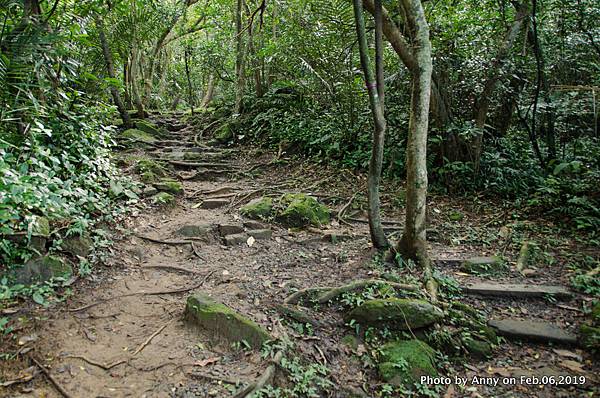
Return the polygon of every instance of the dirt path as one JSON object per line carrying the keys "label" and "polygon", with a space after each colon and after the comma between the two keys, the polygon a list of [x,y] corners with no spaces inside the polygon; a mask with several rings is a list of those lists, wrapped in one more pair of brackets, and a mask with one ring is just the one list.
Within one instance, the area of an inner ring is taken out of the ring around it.
{"label": "dirt path", "polygon": [[[281,315],[274,309],[295,289],[318,286],[337,286],[354,279],[377,276],[381,271],[371,266],[367,225],[357,221],[350,225],[335,222],[326,229],[295,232],[273,225],[263,225],[273,233],[269,239],[258,239],[252,244],[224,245],[219,226],[245,227],[238,211],[240,205],[262,194],[288,191],[305,181],[307,171],[299,164],[278,167],[266,173],[257,172],[259,164],[268,168],[271,155],[245,154],[235,150],[206,146],[206,142],[194,143],[192,129],[176,120],[161,120],[177,129],[150,154],[155,157],[175,159],[175,166],[183,180],[185,194],[178,198],[175,208],[151,208],[129,221],[115,237],[113,266],[79,288],[68,304],[47,314],[48,318],[37,331],[36,355],[64,390],[73,397],[225,397],[258,377],[267,365],[257,352],[238,350],[214,342],[200,331],[186,325],[182,316],[187,296],[194,291],[206,293],[252,319],[276,336],[281,324]],[[350,348],[341,341],[351,330],[343,326],[341,315],[334,311],[319,313],[306,309],[321,323],[312,336],[303,335],[288,324],[284,330],[297,341],[297,352],[304,358],[327,366],[331,372],[330,379],[335,385],[333,396],[345,397],[364,386],[374,388],[378,382],[373,369],[363,368],[364,346]],[[465,368],[449,369],[464,377],[466,373],[489,375],[489,368],[505,369],[510,366],[531,369],[559,365],[562,358],[549,347],[504,342],[495,360],[475,361]],[[466,299],[473,306],[489,312],[490,307],[517,308],[525,314],[560,317],[574,330],[578,312],[553,306],[547,315],[547,305],[535,300]],[[334,201],[340,210],[348,201],[347,192],[339,194],[322,179],[319,184],[302,187],[325,200]],[[522,386],[516,396],[579,396],[580,391],[569,389],[544,389]],[[166,244],[153,242],[142,237],[165,241],[183,240],[181,229],[211,230],[190,244]],[[58,396],[55,387],[37,378],[32,391],[25,396]],[[198,167],[191,167],[178,158],[183,151],[203,154],[201,171],[192,178]],[[443,244],[433,242],[435,256],[445,258],[463,257],[474,253],[453,253]],[[513,389],[477,387],[469,396],[486,396]],[[215,198],[227,201],[221,206],[206,209],[201,201]],[[453,262],[439,263],[444,273],[453,274],[457,271]],[[347,238],[335,243],[322,237],[332,234]],[[588,362],[582,373],[591,377],[594,369]],[[464,283],[477,279],[461,275]],[[390,230],[398,229],[398,225],[389,225]],[[190,291],[172,293],[183,288]]]}

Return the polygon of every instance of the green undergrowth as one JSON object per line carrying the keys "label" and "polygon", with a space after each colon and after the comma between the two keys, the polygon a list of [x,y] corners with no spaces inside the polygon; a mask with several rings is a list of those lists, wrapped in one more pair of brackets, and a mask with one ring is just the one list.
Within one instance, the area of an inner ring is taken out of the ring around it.
{"label": "green undergrowth", "polygon": [[[111,149],[114,145],[113,138],[116,132],[109,122],[113,109],[101,105],[94,107],[76,106],[76,110],[61,117],[39,117],[34,120],[27,134],[19,134],[9,130],[0,136],[0,260],[1,264],[0,305],[5,306],[19,297],[32,295],[37,302],[44,302],[36,292],[48,297],[50,291],[59,284],[52,282],[43,283],[38,286],[26,286],[12,283],[11,274],[29,260],[50,253],[65,257],[81,275],[89,273],[93,263],[103,259],[93,252],[88,258],[63,253],[60,248],[65,239],[83,235],[91,235],[91,243],[94,248],[101,248],[108,245],[109,239],[100,227],[114,222],[127,213],[128,207],[137,202],[136,188],[129,179],[122,176],[111,160]],[[47,230],[42,234],[35,232],[41,222],[47,224]]]}

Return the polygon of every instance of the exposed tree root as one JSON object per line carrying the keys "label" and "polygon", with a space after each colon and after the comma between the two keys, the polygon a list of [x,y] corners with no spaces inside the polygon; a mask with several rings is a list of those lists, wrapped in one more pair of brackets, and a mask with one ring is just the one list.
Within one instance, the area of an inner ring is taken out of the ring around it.
{"label": "exposed tree root", "polygon": [[308,323],[315,327],[322,326],[318,321],[299,309],[292,306],[283,304],[275,305],[275,309],[283,315],[293,319],[299,322],[304,324]]}
{"label": "exposed tree root", "polygon": [[159,334],[169,325],[174,321],[170,320],[158,329],[141,344],[132,355],[133,356],[134,356],[141,352],[154,338],[155,337]]}
{"label": "exposed tree root", "polygon": [[105,370],[109,370],[119,365],[127,362],[128,361],[124,359],[116,361],[110,364],[103,364],[99,362],[95,361],[84,356],[76,355],[70,355],[63,357],[65,358],[69,358],[78,359],[82,360],[87,363],[101,368]]}
{"label": "exposed tree root", "polygon": [[141,295],[155,295],[172,294],[176,294],[190,291],[198,288],[204,284],[208,279],[216,270],[211,270],[213,271],[208,272],[201,282],[197,284],[190,287],[172,290],[152,292],[144,292],[144,291],[125,294],[112,297],[105,299],[100,300],[90,304],[80,307],[66,310],[69,312],[77,312],[89,309],[96,306],[116,299],[134,296]]}
{"label": "exposed tree root", "polygon": [[50,373],[48,369],[44,366],[32,355],[31,354],[30,358],[42,372],[51,383],[63,397],[68,398],[73,398],[73,396],[65,390],[62,386]]}
{"label": "exposed tree root", "polygon": [[283,357],[283,352],[278,351],[271,361],[271,363],[265,371],[257,381],[253,384],[253,388],[245,394],[239,395],[239,393],[234,396],[239,397],[251,398],[256,397],[258,392],[267,385],[271,384],[274,378],[276,372],[277,366],[280,362]]}
{"label": "exposed tree root", "polygon": [[332,288],[317,297],[317,303],[323,304],[338,297],[344,293],[351,292],[363,289],[373,285],[384,284],[401,290],[418,291],[419,287],[415,285],[403,284],[385,280],[371,279],[364,280],[357,280],[343,286],[336,288]]}
{"label": "exposed tree root", "polygon": [[302,300],[311,298],[314,299],[323,293],[333,289],[333,287],[314,287],[310,288],[302,289],[294,293],[289,296],[284,300],[284,304],[296,304]]}
{"label": "exposed tree root", "polygon": [[188,269],[183,267],[164,265],[150,265],[141,267],[143,269],[159,269],[168,270],[193,274],[200,274],[201,272],[193,270]]}
{"label": "exposed tree root", "polygon": [[192,240],[163,240],[146,236],[136,234],[135,236],[141,239],[154,243],[172,245],[180,245],[189,244],[193,242]]}

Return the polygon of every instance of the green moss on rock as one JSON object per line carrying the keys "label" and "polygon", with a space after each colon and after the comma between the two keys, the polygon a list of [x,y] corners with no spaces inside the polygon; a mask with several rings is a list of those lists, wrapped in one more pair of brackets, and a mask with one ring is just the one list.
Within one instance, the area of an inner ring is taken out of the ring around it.
{"label": "green moss on rock", "polygon": [[491,257],[475,257],[465,260],[462,264],[461,269],[466,272],[473,274],[484,275],[490,275],[499,274],[506,271],[506,266],[500,257],[493,256]]}
{"label": "green moss on rock", "polygon": [[172,179],[164,178],[159,181],[153,184],[154,187],[160,191],[169,193],[173,195],[179,195],[183,193],[184,189],[181,183]]}
{"label": "green moss on rock", "polygon": [[172,195],[166,192],[160,192],[158,193],[152,197],[152,203],[157,204],[169,206],[174,206],[175,204],[175,197]]}
{"label": "green moss on rock", "polygon": [[254,348],[260,348],[262,344],[271,338],[268,333],[253,321],[241,315],[232,309],[221,303],[218,303],[209,297],[201,294],[194,294],[188,298],[186,308],[186,319],[192,322],[208,332],[215,338],[231,343],[235,343],[244,341]]}
{"label": "green moss on rock", "polygon": [[145,143],[150,144],[154,143],[158,140],[155,137],[148,133],[137,129],[126,129],[121,135],[121,137],[132,141]]}
{"label": "green moss on rock", "polygon": [[136,161],[135,167],[135,171],[141,174],[147,173],[151,173],[157,176],[164,177],[167,173],[165,168],[158,162],[151,159],[143,158]]}
{"label": "green moss on rock", "polygon": [[139,130],[151,135],[152,136],[157,138],[161,138],[165,134],[160,129],[160,128],[153,123],[149,121],[145,120],[135,120],[135,127]]}
{"label": "green moss on rock", "polygon": [[93,243],[89,235],[85,234],[82,236],[74,236],[65,238],[61,244],[61,249],[66,252],[76,256],[85,257],[89,255]]}
{"label": "green moss on rock", "polygon": [[590,350],[596,351],[600,351],[600,328],[591,326],[583,323],[580,327],[580,342],[583,347]]}
{"label": "green moss on rock", "polygon": [[73,271],[69,264],[59,257],[47,255],[42,257],[30,260],[21,267],[13,270],[12,273],[12,279],[18,284],[30,285],[36,283],[48,281],[54,278],[60,277],[66,279],[71,278]]}
{"label": "green moss on rock", "polygon": [[475,358],[481,359],[486,358],[491,356],[492,352],[492,348],[491,344],[485,341],[477,339],[470,337],[464,337],[461,339],[463,347],[467,350],[467,352]]}
{"label": "green moss on rock", "polygon": [[282,197],[280,202],[284,209],[277,217],[278,221],[287,226],[300,228],[310,225],[318,226],[329,223],[330,217],[330,210],[324,205],[319,203],[315,198],[305,194],[300,193],[296,194],[287,194]]}
{"label": "green moss on rock", "polygon": [[254,219],[261,219],[265,220],[271,217],[273,212],[273,205],[271,197],[262,197],[251,201],[240,209],[240,213],[244,216]]}
{"label": "green moss on rock", "polygon": [[346,316],[346,320],[354,319],[359,323],[363,325],[382,326],[380,325],[390,326],[400,330],[416,329],[428,326],[441,320],[444,316],[443,311],[439,308],[424,300],[391,298],[389,299],[383,299],[369,300],[350,311]]}
{"label": "green moss on rock", "polygon": [[435,350],[425,343],[417,339],[392,342],[385,345],[381,348],[380,362],[378,368],[380,376],[383,380],[393,385],[400,386],[408,386],[420,382],[421,376],[429,376],[433,377],[437,376],[437,371],[434,365],[435,354]]}
{"label": "green moss on rock", "polygon": [[230,124],[229,123],[225,123],[222,125],[215,131],[214,136],[214,140],[218,143],[222,144],[226,143],[232,139],[234,134]]}

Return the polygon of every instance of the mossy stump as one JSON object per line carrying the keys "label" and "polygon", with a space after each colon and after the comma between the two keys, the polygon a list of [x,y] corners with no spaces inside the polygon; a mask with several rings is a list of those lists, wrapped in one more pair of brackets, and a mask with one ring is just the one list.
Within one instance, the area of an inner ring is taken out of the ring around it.
{"label": "mossy stump", "polygon": [[201,294],[194,294],[188,298],[185,313],[186,319],[206,331],[214,338],[231,344],[236,343],[245,342],[255,349],[259,349],[266,341],[271,339],[270,334],[253,321],[241,315],[232,309],[221,303],[216,302],[208,296]]}

